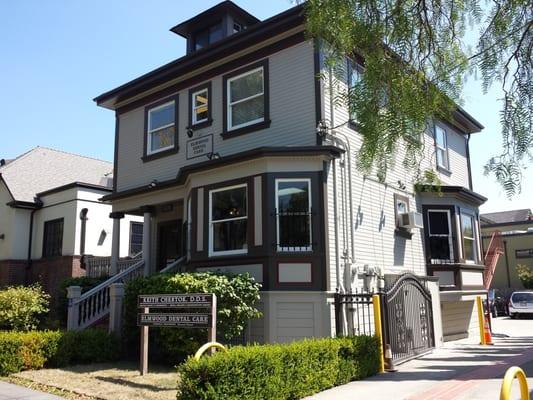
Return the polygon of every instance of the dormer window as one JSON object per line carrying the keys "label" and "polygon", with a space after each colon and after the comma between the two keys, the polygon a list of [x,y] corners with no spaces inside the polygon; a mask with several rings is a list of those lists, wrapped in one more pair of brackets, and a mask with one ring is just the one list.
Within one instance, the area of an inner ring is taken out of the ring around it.
{"label": "dormer window", "polygon": [[223,34],[222,21],[217,23],[197,32],[194,37],[194,49],[199,50],[205,48],[219,40],[223,38]]}
{"label": "dormer window", "polygon": [[233,24],[233,33],[237,33],[243,30],[243,26],[239,23],[235,22]]}

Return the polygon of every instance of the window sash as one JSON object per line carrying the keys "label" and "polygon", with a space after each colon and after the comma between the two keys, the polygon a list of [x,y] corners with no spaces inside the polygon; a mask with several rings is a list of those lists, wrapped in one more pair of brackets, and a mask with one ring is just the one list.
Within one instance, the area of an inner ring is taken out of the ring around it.
{"label": "window sash", "polygon": [[[129,254],[132,255],[138,254],[142,249],[142,244],[143,234],[142,230],[143,226],[143,223],[137,222],[131,222],[130,225],[130,241]],[[141,229],[140,233],[138,232],[134,232],[135,228],[135,227],[139,227],[140,225]]]}
{"label": "window sash", "polygon": [[147,150],[146,148],[147,155],[153,154],[169,149],[173,148],[175,145],[175,137],[176,133],[174,129],[172,140],[172,144],[156,149],[152,149],[153,135],[158,132],[165,130],[171,127],[175,127],[176,113],[174,116],[174,122],[158,127],[154,129],[150,129],[151,123],[152,113],[159,110],[170,106],[175,107],[175,101],[173,100],[158,106],[148,109],[147,134]]}
{"label": "window sash", "polygon": [[[474,216],[467,214],[461,214],[461,230],[463,242],[463,254],[465,261],[475,262],[477,257],[477,242],[475,232],[475,225]],[[467,218],[470,222],[472,229],[472,236],[468,236],[465,231],[465,224],[464,222]],[[471,258],[467,258],[465,242],[467,241],[471,242],[471,247],[472,251]]]}
{"label": "window sash", "polygon": [[43,244],[42,257],[62,256],[63,234],[64,222],[63,218],[54,220],[45,221],[44,225],[43,234]]}
{"label": "window sash", "polygon": [[[265,90],[265,74],[264,67],[262,66],[228,79],[226,83],[227,95],[227,104],[228,104],[226,112],[227,112],[228,130],[233,130],[239,128],[248,126],[257,123],[264,121],[265,117],[264,118],[265,105],[263,100],[263,116],[259,118],[235,125],[233,125],[233,121],[232,112],[233,106],[237,105],[244,102],[252,100],[261,96],[263,96],[264,100]],[[259,72],[257,71],[262,71],[262,90],[259,92],[247,97],[234,101],[232,101],[231,90],[231,83],[235,81],[243,78],[247,76]]]}
{"label": "window sash", "polygon": [[435,142],[437,157],[437,165],[448,170],[449,166],[448,150],[447,137],[447,131],[443,128],[438,125],[435,125]]}
{"label": "window sash", "polygon": [[[431,240],[432,237],[439,238],[447,238],[448,240],[449,253],[449,257],[444,259],[440,258],[436,258],[430,253],[430,259],[435,262],[444,261],[454,261],[453,241],[453,237],[451,221],[451,214],[449,210],[444,210],[432,209],[427,211],[428,227],[428,238]],[[440,234],[431,232],[431,227],[430,216],[434,213],[445,213],[447,217],[448,229],[448,234]]]}
{"label": "window sash", "polygon": [[[248,219],[248,206],[246,206],[246,215],[232,218],[218,219],[213,219],[213,194],[218,192],[229,191],[241,188],[246,188],[246,196],[245,201],[248,202],[247,188],[247,184],[243,184],[211,190],[209,193],[209,256],[211,256],[241,254],[247,253],[247,242],[245,239],[244,247],[241,249],[219,250],[215,250],[215,224],[222,224],[234,221],[242,221]],[[246,225],[246,230],[249,228]]]}
{"label": "window sash", "polygon": [[[276,211],[276,223],[277,245],[277,251],[282,252],[307,252],[312,251],[312,204],[311,181],[310,179],[276,179]],[[300,183],[304,181],[307,185],[308,203],[307,211],[298,211],[296,216],[300,218],[307,215],[308,245],[309,246],[283,246],[281,242],[282,234],[280,230],[281,225],[280,217],[291,217],[289,216],[284,216],[280,215],[280,200],[279,189],[280,183]]]}
{"label": "window sash", "polygon": [[[192,123],[193,125],[208,121],[209,117],[208,115],[209,111],[209,105],[210,100],[209,98],[208,89],[202,89],[192,94]],[[204,107],[206,108],[207,117],[201,119],[197,119],[197,110]],[[203,94],[207,101],[205,104],[199,105],[196,104],[196,96]]]}
{"label": "window sash", "polygon": [[[352,90],[355,86],[355,85],[361,81],[363,72],[363,68],[360,64],[353,60],[348,58],[347,84],[349,90]],[[351,102],[349,102],[348,109],[349,114],[349,118],[351,122],[357,123],[356,115],[351,109]]]}

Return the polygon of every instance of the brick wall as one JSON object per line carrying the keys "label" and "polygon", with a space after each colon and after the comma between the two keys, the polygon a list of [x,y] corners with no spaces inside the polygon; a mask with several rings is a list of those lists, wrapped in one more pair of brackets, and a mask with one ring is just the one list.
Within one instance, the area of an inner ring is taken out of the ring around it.
{"label": "brick wall", "polygon": [[3,287],[24,284],[25,282],[27,260],[0,260],[0,288]]}

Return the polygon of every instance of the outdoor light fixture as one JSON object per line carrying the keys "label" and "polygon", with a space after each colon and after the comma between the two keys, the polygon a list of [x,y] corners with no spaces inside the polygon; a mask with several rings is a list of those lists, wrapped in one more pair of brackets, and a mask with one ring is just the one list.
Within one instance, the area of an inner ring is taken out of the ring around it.
{"label": "outdoor light fixture", "polygon": [[320,137],[324,137],[326,136],[328,132],[328,128],[326,122],[322,120],[320,120],[317,125],[317,133]]}
{"label": "outdoor light fixture", "polygon": [[150,188],[155,188],[157,186],[158,182],[155,178],[148,186]]}
{"label": "outdoor light fixture", "polygon": [[192,138],[194,133],[193,129],[191,127],[187,127],[186,130],[187,136],[190,138]]}
{"label": "outdoor light fixture", "polygon": [[206,155],[209,159],[210,160],[216,159],[220,159],[221,157],[219,153],[214,153],[212,152]]}

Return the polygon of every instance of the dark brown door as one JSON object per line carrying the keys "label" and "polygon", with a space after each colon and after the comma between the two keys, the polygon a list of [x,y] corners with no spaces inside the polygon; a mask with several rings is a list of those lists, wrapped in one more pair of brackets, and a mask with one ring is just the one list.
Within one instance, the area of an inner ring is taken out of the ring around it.
{"label": "dark brown door", "polygon": [[178,220],[174,221],[166,221],[158,224],[158,270],[165,268],[170,263],[181,257],[183,255],[182,236],[182,220]]}

